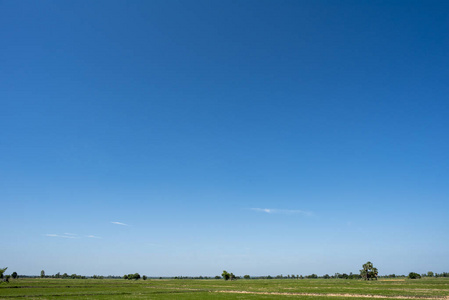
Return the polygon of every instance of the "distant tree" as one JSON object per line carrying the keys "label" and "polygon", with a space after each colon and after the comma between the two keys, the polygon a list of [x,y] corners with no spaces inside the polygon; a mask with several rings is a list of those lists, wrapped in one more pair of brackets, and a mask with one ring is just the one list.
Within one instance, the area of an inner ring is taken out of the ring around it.
{"label": "distant tree", "polygon": [[427,274],[428,277],[434,277],[434,273],[432,271],[428,271]]}
{"label": "distant tree", "polygon": [[367,263],[366,263],[362,266],[363,268],[360,272],[361,277],[365,280],[370,280],[376,279],[377,281],[378,273],[378,269],[374,267],[372,263],[368,261]]}
{"label": "distant tree", "polygon": [[141,278],[140,274],[138,273],[133,273],[135,274],[131,274],[125,275],[123,277],[124,279],[133,280],[131,279],[137,280]]}
{"label": "distant tree", "polygon": [[408,276],[409,279],[419,279],[421,278],[421,274],[420,276],[419,274],[414,272],[410,272]]}
{"label": "distant tree", "polygon": [[325,279],[329,279],[330,277],[330,275],[326,274],[322,277]]}
{"label": "distant tree", "polygon": [[373,267],[370,274],[370,277],[376,280],[378,279],[378,269],[374,267]]}
{"label": "distant tree", "polygon": [[232,273],[230,273],[230,279],[231,281],[236,279],[236,276]]}
{"label": "distant tree", "polygon": [[41,270],[40,277],[43,278],[45,277],[45,271],[43,270]]}
{"label": "distant tree", "polygon": [[4,273],[7,269],[7,267],[3,268],[4,269],[0,268],[0,279],[3,279],[4,277]]}
{"label": "distant tree", "polygon": [[143,280],[147,280],[147,276],[145,275],[143,275],[142,278]]}
{"label": "distant tree", "polygon": [[216,277],[215,275],[215,279],[221,279],[221,277],[217,275]]}
{"label": "distant tree", "polygon": [[12,278],[14,279],[18,278],[18,276],[17,272],[13,272],[11,275]]}
{"label": "distant tree", "polygon": [[225,280],[229,280],[231,276],[230,272],[229,274],[225,269],[222,274],[223,279]]}
{"label": "distant tree", "polygon": [[62,278],[68,278],[69,277],[67,273],[64,273],[62,276]]}
{"label": "distant tree", "polygon": [[60,272],[59,272],[55,274],[55,278],[60,278],[61,277]]}
{"label": "distant tree", "polygon": [[244,279],[250,279],[250,275],[244,275]]}

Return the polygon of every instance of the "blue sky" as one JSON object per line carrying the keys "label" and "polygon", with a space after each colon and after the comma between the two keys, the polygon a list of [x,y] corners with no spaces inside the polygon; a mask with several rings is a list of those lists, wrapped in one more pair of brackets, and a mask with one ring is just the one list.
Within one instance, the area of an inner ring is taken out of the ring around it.
{"label": "blue sky", "polygon": [[0,64],[0,153],[1,265],[21,274],[58,273],[117,275],[138,272],[149,276],[218,275],[225,269],[238,275],[315,274],[357,272],[370,259],[382,274],[449,270],[449,203],[449,117],[449,37],[449,4],[445,1],[6,1],[0,1],[0,37],[2,41]]}

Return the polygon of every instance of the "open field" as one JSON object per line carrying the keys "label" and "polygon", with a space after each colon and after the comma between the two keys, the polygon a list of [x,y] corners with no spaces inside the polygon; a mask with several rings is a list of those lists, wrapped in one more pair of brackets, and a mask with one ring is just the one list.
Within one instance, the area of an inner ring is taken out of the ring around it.
{"label": "open field", "polygon": [[449,299],[449,278],[427,278],[419,280],[399,279],[388,279],[367,282],[359,280],[325,279],[281,280],[277,279],[265,280],[239,280],[235,281],[213,280],[144,280],[135,281],[112,279],[23,279],[11,280],[10,284],[0,284],[0,299],[145,299],[295,299],[312,299],[316,300],[325,299],[365,299],[369,298],[380,299]]}

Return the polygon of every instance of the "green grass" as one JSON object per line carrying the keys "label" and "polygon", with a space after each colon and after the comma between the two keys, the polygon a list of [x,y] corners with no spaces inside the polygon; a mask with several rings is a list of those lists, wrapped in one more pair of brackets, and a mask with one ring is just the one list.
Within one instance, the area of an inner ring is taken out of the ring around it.
{"label": "green grass", "polygon": [[214,280],[146,280],[133,281],[116,279],[17,279],[0,285],[0,299],[189,299],[311,299],[317,300],[326,299],[365,299],[369,298],[381,299],[449,299],[449,278],[426,278],[418,280],[411,280],[405,279],[370,281],[334,279],[309,279],[297,280],[293,279],[285,280],[238,280],[234,281]]}

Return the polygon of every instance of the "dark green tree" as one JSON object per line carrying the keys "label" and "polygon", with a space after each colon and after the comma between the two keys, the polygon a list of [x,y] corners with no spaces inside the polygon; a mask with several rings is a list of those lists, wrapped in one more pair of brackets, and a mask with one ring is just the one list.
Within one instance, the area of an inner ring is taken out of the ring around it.
{"label": "dark green tree", "polygon": [[229,274],[225,269],[222,274],[223,279],[225,280],[229,280],[231,276],[230,272]]}
{"label": "dark green tree", "polygon": [[4,277],[4,273],[7,269],[7,267],[3,268],[4,269],[0,268],[0,279],[3,279]]}
{"label": "dark green tree", "polygon": [[140,274],[139,273],[136,273],[132,274],[124,275],[123,279],[124,277],[124,279],[133,280],[131,279],[137,280],[141,278]]}
{"label": "dark green tree", "polygon": [[409,279],[419,279],[421,278],[421,274],[420,276],[419,274],[414,272],[410,272],[408,276]]}
{"label": "dark green tree", "polygon": [[18,276],[17,272],[13,272],[11,275],[12,278],[14,279],[18,278]]}
{"label": "dark green tree", "polygon": [[378,273],[378,269],[374,267],[372,263],[368,261],[367,263],[366,263],[362,266],[363,268],[360,272],[361,277],[365,280],[371,280],[375,279],[377,280]]}
{"label": "dark green tree", "polygon": [[43,270],[41,270],[40,277],[43,278],[45,277],[45,271]]}
{"label": "dark green tree", "polygon": [[244,275],[243,278],[246,279],[250,279],[250,275]]}

